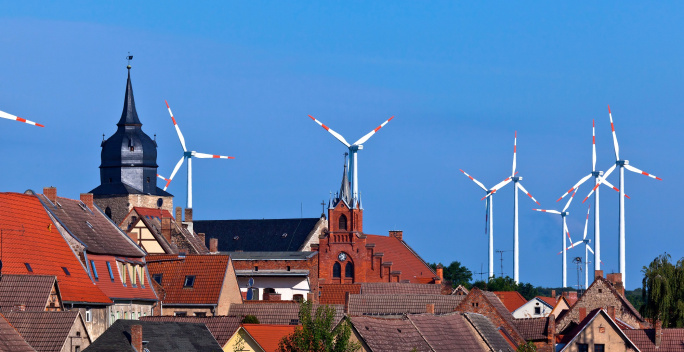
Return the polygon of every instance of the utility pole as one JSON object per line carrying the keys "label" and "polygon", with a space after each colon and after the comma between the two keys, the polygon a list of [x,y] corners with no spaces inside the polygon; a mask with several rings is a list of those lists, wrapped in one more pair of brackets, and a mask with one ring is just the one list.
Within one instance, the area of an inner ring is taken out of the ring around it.
{"label": "utility pole", "polygon": [[500,254],[500,263],[501,275],[502,279],[504,277],[503,266],[503,253],[506,252],[510,252],[513,250],[496,250],[496,252]]}

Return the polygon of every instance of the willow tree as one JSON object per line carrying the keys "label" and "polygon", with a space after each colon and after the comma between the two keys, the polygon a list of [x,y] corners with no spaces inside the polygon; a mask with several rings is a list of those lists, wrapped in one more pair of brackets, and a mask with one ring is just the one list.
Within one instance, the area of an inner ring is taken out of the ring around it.
{"label": "willow tree", "polygon": [[684,258],[679,260],[675,265],[671,261],[671,256],[666,253],[657,257],[647,267],[643,267],[644,278],[642,279],[644,305],[641,308],[641,314],[645,317],[654,320],[661,320],[664,327],[684,327]]}

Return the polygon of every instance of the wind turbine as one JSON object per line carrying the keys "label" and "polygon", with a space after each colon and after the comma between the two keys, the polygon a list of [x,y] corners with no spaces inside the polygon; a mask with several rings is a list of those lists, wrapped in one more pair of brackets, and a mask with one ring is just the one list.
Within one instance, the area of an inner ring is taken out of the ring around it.
{"label": "wind turbine", "polygon": [[[577,191],[579,187],[591,177],[595,177],[595,186],[600,184],[600,178],[604,172],[596,170],[596,156],[595,121],[592,119],[592,172],[578,181],[574,186],[560,197],[557,201],[559,201],[569,194]],[[600,270],[600,248],[600,234],[599,211],[599,190],[597,187],[594,199],[594,226],[595,248],[596,252],[595,255],[594,264],[595,270]],[[620,190],[605,180],[604,184],[619,192]],[[583,202],[586,201],[586,197]],[[585,262],[585,268],[586,266],[586,260]]]}
{"label": "wind turbine", "polygon": [[186,208],[192,208],[192,157],[201,158],[235,159],[234,157],[199,153],[195,151],[188,151],[186,147],[185,140],[169,106],[168,102],[165,101],[169,113],[171,117],[182,147],[183,149],[183,155],[175,167],[169,179],[157,176],[168,181],[164,189],[165,191],[184,161],[187,160],[187,191]]}
{"label": "wind turbine", "polygon": [[44,127],[44,125],[16,116],[2,111],[0,111],[0,118],[3,118],[17,121],[40,127]]}
{"label": "wind turbine", "polygon": [[[620,159],[619,152],[619,148],[611,112],[609,105],[608,106],[609,116],[610,120],[614,145],[614,150],[616,158],[616,162],[612,167],[608,169],[604,176],[600,179],[600,183],[606,183],[605,179],[614,171],[616,167],[619,167],[619,236],[619,269],[622,276],[623,284],[626,288],[626,269],[625,246],[625,228],[624,205],[625,192],[624,177],[624,169],[662,181],[662,179],[654,175],[648,173],[629,165],[629,161],[627,160]],[[592,190],[584,201],[590,196],[592,192],[598,188],[599,184],[597,184]]]}
{"label": "wind turbine", "polygon": [[562,287],[567,287],[567,272],[566,237],[565,239],[566,233],[571,244],[573,243],[568,230],[566,222],[566,216],[570,214],[566,211],[573,200],[576,190],[570,198],[564,207],[562,211],[553,210],[535,209],[532,210],[560,215],[561,215],[562,219]]}
{"label": "wind turbine", "polygon": [[489,234],[488,262],[489,268],[488,280],[494,276],[494,263],[493,224],[493,194],[499,189],[512,181],[510,176],[490,189],[488,189],[480,182],[461,169],[459,170],[474,182],[487,193],[482,199],[486,199],[486,224],[485,233]]}
{"label": "wind turbine", "polygon": [[166,186],[165,184],[164,190],[166,190],[170,184],[171,183],[171,179],[168,179],[159,174],[157,174],[157,177],[165,181],[166,181]]}
{"label": "wind turbine", "polygon": [[379,130],[395,117],[391,117],[379,126],[368,133],[352,144],[349,144],[344,137],[310,115],[308,115],[309,117],[326,130],[349,149],[349,154],[351,166],[349,179],[351,179],[352,191],[352,208],[356,208],[359,199],[358,194],[358,183],[357,154],[358,150],[363,150],[363,144]]}
{"label": "wind turbine", "polygon": [[578,245],[584,243],[585,245],[585,258],[584,262],[585,270],[585,289],[587,288],[589,283],[588,272],[588,253],[590,250],[595,257],[594,260],[598,262],[597,255],[591,248],[589,244],[590,240],[586,238],[587,236],[587,232],[589,216],[591,205],[588,208],[584,231],[583,240],[574,243],[569,247],[565,249],[568,250]]}

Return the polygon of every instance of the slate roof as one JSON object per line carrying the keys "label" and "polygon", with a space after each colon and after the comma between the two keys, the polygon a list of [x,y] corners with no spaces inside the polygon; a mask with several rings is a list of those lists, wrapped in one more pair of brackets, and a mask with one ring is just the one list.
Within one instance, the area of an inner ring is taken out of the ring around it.
{"label": "slate roof", "polygon": [[[218,304],[224,279],[228,272],[229,256],[225,255],[196,255],[190,254],[183,257],[176,255],[148,255],[146,259],[150,275],[162,274],[161,286],[164,288],[165,294],[163,301],[165,305],[175,304],[179,305],[186,304]],[[186,276],[195,276],[193,288],[189,288],[184,286]]]}
{"label": "slate roof", "polygon": [[[109,196],[124,195],[133,194],[148,195],[146,193],[128,185],[124,183],[105,183],[98,186],[89,192],[95,195],[100,196]],[[156,195],[162,197],[173,197],[173,195],[163,190],[162,188],[156,187],[153,195]]]}
{"label": "slate roof", "polygon": [[623,331],[632,342],[638,347],[641,352],[680,352],[684,351],[684,329],[680,328],[671,328],[669,329],[662,329],[661,342],[660,346],[656,349],[655,342],[655,329],[646,329],[624,330]]}
{"label": "slate roof", "polygon": [[435,304],[435,314],[443,314],[453,312],[458,305],[462,302],[465,296],[445,295],[377,295],[351,294],[349,304],[349,316],[376,315],[400,315],[410,313],[425,313],[427,308],[427,304]]}
{"label": "slate roof", "polygon": [[36,350],[27,343],[14,327],[10,325],[8,321],[0,314],[0,351],[5,352],[36,352]]}
{"label": "slate roof", "polygon": [[146,254],[104,214],[96,206],[92,209],[88,207],[79,200],[57,197],[57,203],[53,204],[48,198],[41,194],[37,195],[46,209],[63,225],[72,236],[85,245],[88,253],[118,255],[132,257],[142,257]]}
{"label": "slate roof", "polygon": [[119,319],[83,352],[136,352],[131,345],[130,335],[131,325],[142,325],[142,341],[148,341],[147,348],[151,351],[179,352],[208,351],[222,351],[222,346],[217,342],[204,324],[176,322],[161,322],[141,320],[127,320]]}
{"label": "slate roof", "polygon": [[226,254],[230,255],[232,260],[236,261],[247,260],[291,260],[289,261],[298,260],[308,260],[317,254],[319,252],[295,251],[289,251],[287,252],[226,252],[221,254]]}
{"label": "slate roof", "polygon": [[141,321],[158,322],[171,322],[194,323],[198,323],[205,324],[213,336],[220,345],[223,346],[227,343],[230,338],[239,328],[243,317],[225,316],[217,316],[199,317],[189,316],[185,317],[169,316],[147,316],[139,318]]}
{"label": "slate roof", "polygon": [[512,313],[526,303],[527,301],[519,292],[515,291],[494,291],[494,292],[508,310],[508,311]]}
{"label": "slate roof", "polygon": [[[178,253],[179,250],[176,245],[167,241],[161,233],[161,222],[159,209],[138,207],[134,207],[131,211],[137,213],[139,217],[151,231],[153,235],[162,246],[171,248],[173,253]],[[171,219],[171,230],[172,236],[179,235],[183,237],[191,247],[196,254],[209,254],[209,251],[206,245],[199,236],[182,226],[179,226],[169,211],[163,210],[163,217]]]}
{"label": "slate roof", "polygon": [[[0,227],[3,237],[3,274],[40,275],[56,276],[61,290],[63,302],[81,302],[111,304],[111,300],[95,286],[85,269],[48,215],[38,198],[32,195],[13,193],[0,193]],[[24,263],[29,263],[33,272],[28,271]],[[69,276],[62,268],[67,267]]]}
{"label": "slate roof", "polygon": [[273,219],[251,220],[195,220],[193,224],[195,232],[206,234],[206,239],[213,238],[218,238],[218,251],[225,252],[242,251],[246,252],[277,251],[298,251],[303,247],[310,234],[314,231],[321,218],[299,218],[295,219]]}
{"label": "slate roof", "polygon": [[437,295],[441,294],[441,285],[435,284],[398,283],[361,283],[361,294],[396,294]]}
{"label": "slate roof", "polygon": [[320,290],[320,295],[319,302],[322,304],[345,304],[345,297],[347,292],[354,294],[359,294],[361,291],[361,284],[319,284]]}
{"label": "slate roof", "polygon": [[293,325],[280,325],[258,324],[243,324],[243,328],[259,345],[265,351],[277,351],[278,349],[280,340],[285,337],[293,333],[297,327]]}
{"label": "slate roof", "polygon": [[[145,275],[144,280],[141,285],[140,278],[136,279],[138,282],[136,286],[131,285],[129,278],[126,286],[124,286],[121,280],[122,276],[120,272],[117,263],[116,257],[104,255],[93,255],[88,256],[91,267],[93,262],[98,275],[96,280],[93,272],[94,281],[99,289],[112,299],[124,300],[129,299],[137,300],[156,301],[158,300],[152,286],[151,279],[144,270],[141,274]],[[113,275],[113,281],[110,277],[107,266],[107,262],[110,264]]]}
{"label": "slate roof", "polygon": [[0,310],[4,311],[8,311],[19,305],[24,305],[26,311],[45,311],[45,309],[53,287],[56,283],[56,277],[44,275],[13,275],[5,274],[0,276]]}
{"label": "slate roof", "polygon": [[[79,313],[76,309],[75,311],[52,312],[3,312],[2,314],[7,320],[19,333],[30,346],[41,352],[60,352],[62,348],[69,338],[69,334],[76,321],[81,319]],[[90,337],[82,336],[84,339]]]}
{"label": "slate roof", "polygon": [[413,350],[419,352],[427,352],[432,350],[420,333],[408,319],[391,319],[375,317],[362,317],[350,317],[350,320],[355,329],[372,351],[383,352],[406,351]]}
{"label": "slate roof", "polygon": [[376,244],[375,253],[383,253],[383,262],[392,262],[392,271],[401,271],[400,281],[408,280],[412,283],[429,283],[433,282],[436,275],[434,272],[420,256],[403,241],[391,236],[367,235],[366,244]]}
{"label": "slate roof", "polygon": [[408,315],[408,320],[411,321],[416,328],[432,349],[434,351],[462,351],[466,352],[475,351],[484,351],[482,345],[478,342],[478,338],[469,327],[469,322],[459,313],[450,313],[452,314],[440,315],[424,314]]}
{"label": "slate roof", "polygon": [[485,341],[494,351],[509,352],[516,351],[503,336],[499,328],[496,327],[488,318],[483,315],[475,313],[463,313],[464,316],[478,332]]}
{"label": "slate roof", "polygon": [[524,339],[528,341],[537,340],[546,340],[547,338],[548,325],[549,317],[541,317],[539,318],[528,318],[516,319],[514,320],[516,327]]}
{"label": "slate roof", "polygon": [[[256,304],[252,303],[238,304],[231,304],[227,315],[242,318],[248,315],[256,316],[260,324],[277,324],[282,325],[299,324],[299,304],[295,302],[284,302],[282,303],[262,303]],[[341,305],[328,305],[335,310],[335,322],[336,324],[344,317],[344,307]],[[313,309],[317,309],[322,305],[314,304]]]}

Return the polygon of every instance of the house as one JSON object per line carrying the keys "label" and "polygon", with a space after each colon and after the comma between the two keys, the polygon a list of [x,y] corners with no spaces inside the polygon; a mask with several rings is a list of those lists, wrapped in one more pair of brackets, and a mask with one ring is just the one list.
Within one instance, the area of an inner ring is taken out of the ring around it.
{"label": "house", "polygon": [[627,329],[622,331],[634,344],[641,352],[680,352],[684,351],[684,329],[680,328],[662,328],[662,323],[658,321],[654,325],[654,329]]}
{"label": "house", "polygon": [[161,310],[154,315],[199,316],[205,316],[226,315],[231,303],[243,303],[230,256],[224,255],[208,255],[190,254],[188,255],[147,255],[147,263],[152,279],[163,288],[161,295]]}
{"label": "house", "polygon": [[62,225],[46,211],[38,197],[30,190],[28,194],[8,193],[0,193],[0,225],[3,241],[2,274],[25,275],[44,275],[56,277],[64,308],[82,310],[84,317],[89,310],[93,321],[86,323],[90,336],[98,336],[99,327],[106,328],[108,307],[113,304],[112,300],[95,285],[85,264],[80,260],[72,246],[83,245],[75,242],[71,236],[63,237]]}
{"label": "house", "polygon": [[0,276],[0,311],[61,311],[64,309],[56,276],[40,275],[17,275],[5,274]]}
{"label": "house", "polygon": [[0,313],[0,351],[5,352],[36,352],[36,350],[28,344],[15,328],[9,324],[9,323]]}
{"label": "house", "polygon": [[71,311],[55,312],[20,311],[0,313],[29,345],[39,352],[71,352],[82,351],[90,345],[92,340],[81,314],[76,310]]}
{"label": "house", "polygon": [[525,304],[527,301],[519,292],[515,291],[493,291],[494,293],[500,300],[508,310],[512,313]]}
{"label": "house", "polygon": [[607,351],[640,351],[638,347],[631,341],[614,320],[604,309],[599,308],[592,311],[587,316],[580,316],[580,323],[562,337],[558,345],[557,351],[562,352]]}
{"label": "house", "polygon": [[100,209],[95,205],[92,194],[81,194],[78,200],[58,196],[56,187],[44,188],[43,194],[36,195],[50,215],[59,223],[59,229],[87,270],[95,285],[113,301],[114,305],[108,306],[105,316],[95,315],[86,309],[81,312],[88,324],[92,324],[91,333],[96,339],[112,323],[119,318],[128,319],[136,319],[141,316],[151,315],[153,306],[158,300],[151,284],[145,260],[146,253],[139,247]]}
{"label": "house", "polygon": [[204,324],[196,323],[168,322],[158,322],[139,320],[127,320],[119,319],[83,352],[132,352],[153,351],[176,352],[205,352],[222,351],[221,347]]}
{"label": "house", "polygon": [[[300,304],[293,302],[257,302],[247,301],[243,304],[231,304],[229,309],[228,316],[235,317],[242,319],[249,315],[256,317],[260,324],[287,325],[296,325],[300,324],[299,319]],[[344,316],[344,307],[341,305],[329,305],[335,312],[334,319],[336,323],[342,320]],[[314,311],[323,305],[314,304],[312,308]]]}
{"label": "house", "polygon": [[467,295],[469,292],[469,290],[462,285],[458,285],[451,293],[453,295]]}
{"label": "house", "polygon": [[455,309],[456,311],[482,314],[490,320],[505,336],[509,340],[516,346],[526,341],[516,327],[515,320],[510,312],[493,292],[483,291],[474,286],[466,296],[451,295],[448,297],[459,297],[463,299]]}
{"label": "house", "polygon": [[537,296],[532,299],[526,302],[520,306],[516,309],[512,311],[513,317],[517,319],[528,318],[533,318],[546,317],[550,315],[554,309],[557,303],[555,298],[547,297]]}
{"label": "house", "polygon": [[191,323],[204,324],[219,344],[225,348],[229,340],[241,325],[243,317],[227,316],[209,316],[205,317],[189,316],[184,317],[176,316],[148,316],[140,319],[141,321],[156,322],[170,322]]}
{"label": "house", "polygon": [[526,342],[532,342],[535,346],[538,352],[556,352],[556,346],[555,341],[556,337],[555,322],[555,316],[552,314],[546,317],[530,318],[515,319],[514,322],[518,331]]}
{"label": "house", "polygon": [[[195,234],[187,225],[182,222],[182,208],[176,207],[176,218],[174,218],[169,211],[159,208],[155,208],[133,207],[120,224],[120,227],[125,230],[131,239],[149,254],[178,254],[181,252],[188,254],[210,254],[209,250],[205,244],[204,234]],[[186,209],[186,218],[191,216],[192,209]]]}
{"label": "house", "polygon": [[279,325],[257,324],[242,324],[224,347],[224,351],[236,351],[263,352],[278,352],[279,343],[283,338],[293,333],[297,327],[293,325]]}

